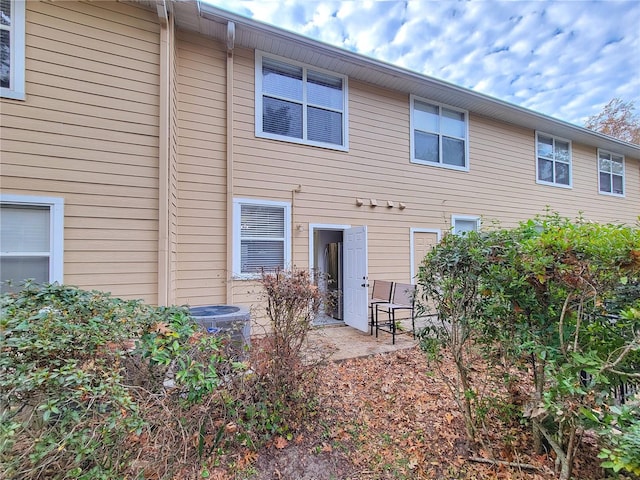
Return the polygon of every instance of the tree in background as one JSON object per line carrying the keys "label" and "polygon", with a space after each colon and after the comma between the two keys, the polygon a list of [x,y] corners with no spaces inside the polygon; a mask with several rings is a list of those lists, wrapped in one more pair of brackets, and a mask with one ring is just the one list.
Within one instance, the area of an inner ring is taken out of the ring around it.
{"label": "tree in background", "polygon": [[634,114],[635,108],[633,101],[625,102],[618,98],[614,98],[605,106],[601,112],[588,118],[585,124],[585,128],[605,134],[630,143],[640,144],[640,117]]}

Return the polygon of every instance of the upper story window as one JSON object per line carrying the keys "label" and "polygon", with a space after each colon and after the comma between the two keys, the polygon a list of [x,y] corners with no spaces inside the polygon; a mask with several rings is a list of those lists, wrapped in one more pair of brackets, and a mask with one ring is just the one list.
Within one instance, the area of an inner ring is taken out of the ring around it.
{"label": "upper story window", "polygon": [[25,98],[25,0],[0,0],[0,97],[10,98],[22,100]]}
{"label": "upper story window", "polygon": [[285,59],[267,56],[256,51],[256,136],[336,149],[347,150],[347,78],[336,74],[326,72]]}
{"label": "upper story window", "polygon": [[604,150],[598,150],[599,191],[600,193],[605,194],[624,196],[624,157]]}
{"label": "upper story window", "polygon": [[290,264],[291,210],[290,203],[259,200],[243,199],[234,199],[234,240],[233,257],[234,275],[242,277],[252,278],[258,276],[263,270],[270,271],[284,268]]}
{"label": "upper story window", "polygon": [[0,292],[17,291],[24,280],[31,279],[38,283],[63,282],[63,199],[59,198],[23,196],[3,194],[0,198],[0,283]]}
{"label": "upper story window", "polygon": [[559,138],[544,133],[536,132],[536,138],[537,182],[540,183],[564,187],[571,187],[572,183],[571,164],[571,141]]}
{"label": "upper story window", "polygon": [[411,161],[415,163],[434,165],[463,170],[468,170],[468,115],[465,111],[420,99],[412,96],[411,101],[411,129],[412,133],[411,142]]}

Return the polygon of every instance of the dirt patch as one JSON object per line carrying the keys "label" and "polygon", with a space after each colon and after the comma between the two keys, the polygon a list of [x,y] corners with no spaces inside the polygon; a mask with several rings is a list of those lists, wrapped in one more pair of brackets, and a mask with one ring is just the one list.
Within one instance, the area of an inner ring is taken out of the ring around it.
{"label": "dirt patch", "polygon": [[351,466],[344,456],[333,452],[324,452],[308,445],[293,445],[280,450],[273,448],[261,454],[254,468],[259,472],[250,477],[253,480],[269,480],[273,479],[284,480],[318,480],[357,479],[350,476]]}
{"label": "dirt patch", "polygon": [[[554,472],[554,460],[550,455],[533,455],[527,430],[517,425],[494,424],[488,426],[488,441],[485,446],[470,448],[465,438],[463,421],[443,382],[431,372],[421,351],[415,349],[326,364],[321,375],[320,400],[314,412],[289,439],[277,437],[261,450],[241,469],[217,470],[219,479],[266,480],[287,480],[494,479],[550,480],[557,478]],[[605,478],[604,472],[598,467],[596,442],[587,438],[587,445],[575,463],[574,478],[592,480]],[[509,462],[513,465],[477,463],[469,459],[474,456]]]}

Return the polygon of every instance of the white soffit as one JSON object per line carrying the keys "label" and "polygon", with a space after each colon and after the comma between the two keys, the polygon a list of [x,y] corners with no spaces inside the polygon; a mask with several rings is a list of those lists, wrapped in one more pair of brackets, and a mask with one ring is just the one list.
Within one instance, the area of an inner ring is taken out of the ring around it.
{"label": "white soffit", "polygon": [[197,0],[172,2],[172,8],[178,28],[198,32],[226,43],[227,21],[233,21],[236,25],[236,46],[251,49],[257,49],[346,75],[350,78],[408,94],[413,94],[467,110],[473,114],[484,116],[533,130],[545,131],[588,146],[609,149],[629,157],[640,159],[640,146],[621,141],[513,104],[449,83],[314,40],[217,8]]}

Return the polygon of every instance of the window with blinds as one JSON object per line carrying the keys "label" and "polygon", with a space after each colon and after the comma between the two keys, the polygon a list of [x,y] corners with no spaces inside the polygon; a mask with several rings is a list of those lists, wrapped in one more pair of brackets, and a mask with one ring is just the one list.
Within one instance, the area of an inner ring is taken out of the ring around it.
{"label": "window with blinds", "polygon": [[237,253],[234,252],[234,272],[244,275],[260,274],[263,270],[268,271],[285,268],[289,262],[290,212],[289,204],[278,202],[264,202],[235,200],[236,234]]}
{"label": "window with blinds", "polygon": [[0,195],[0,291],[5,292],[16,291],[25,280],[32,280],[38,283],[62,281],[63,204],[61,199],[43,198],[12,195]]}
{"label": "window with blinds", "polygon": [[256,52],[256,135],[264,137],[333,148],[346,149],[346,77],[319,71],[316,69],[282,59],[263,56],[260,52]]}

